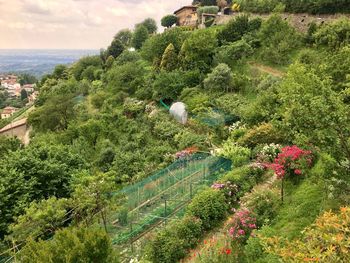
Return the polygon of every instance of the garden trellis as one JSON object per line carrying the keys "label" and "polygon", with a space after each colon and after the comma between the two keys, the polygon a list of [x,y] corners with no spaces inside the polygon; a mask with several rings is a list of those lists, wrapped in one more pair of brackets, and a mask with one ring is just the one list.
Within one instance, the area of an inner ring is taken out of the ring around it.
{"label": "garden trellis", "polygon": [[198,153],[177,160],[172,164],[164,169],[140,182],[125,188],[118,192],[114,193],[124,200],[124,204],[109,220],[108,230],[112,237],[114,244],[121,244],[136,241],[146,233],[168,220],[173,216],[182,212],[193,196],[202,186],[212,184],[217,178],[219,174],[223,173],[231,169],[231,161],[220,157],[215,157],[205,153]]}

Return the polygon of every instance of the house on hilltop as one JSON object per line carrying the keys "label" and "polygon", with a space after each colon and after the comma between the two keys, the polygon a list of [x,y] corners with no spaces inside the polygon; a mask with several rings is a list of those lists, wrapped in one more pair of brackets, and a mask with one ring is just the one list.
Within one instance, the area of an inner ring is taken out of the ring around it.
{"label": "house on hilltop", "polygon": [[196,6],[190,5],[192,6],[184,6],[174,12],[178,19],[177,25],[180,26],[196,26],[197,24],[198,17],[197,14],[197,6]]}

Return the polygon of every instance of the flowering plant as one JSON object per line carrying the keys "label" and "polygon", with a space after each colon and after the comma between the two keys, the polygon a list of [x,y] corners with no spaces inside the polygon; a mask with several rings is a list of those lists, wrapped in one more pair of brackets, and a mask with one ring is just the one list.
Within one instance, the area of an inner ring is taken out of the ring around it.
{"label": "flowering plant", "polygon": [[176,159],[181,159],[186,157],[194,153],[198,152],[198,148],[196,147],[190,147],[185,149],[181,151],[180,151],[175,154]]}
{"label": "flowering plant", "polygon": [[227,199],[227,203],[231,206],[236,202],[238,201],[237,193],[239,192],[239,187],[235,184],[234,184],[229,181],[225,182],[227,183],[219,183],[217,182],[212,185],[211,188],[224,191],[226,199]]}
{"label": "flowering plant", "polygon": [[232,239],[233,242],[237,243],[244,244],[252,234],[253,230],[257,229],[256,222],[256,218],[254,218],[249,210],[245,209],[242,209],[237,211],[228,224],[229,227],[228,231],[229,235]]}
{"label": "flowering plant", "polygon": [[273,161],[278,155],[281,151],[281,145],[272,143],[271,144],[267,144],[262,147],[258,152],[257,154],[257,158],[258,162],[263,162],[261,163],[268,162],[273,162]]}
{"label": "flowering plant", "polygon": [[287,146],[281,149],[281,153],[279,153],[277,157],[272,164],[267,164],[268,167],[274,171],[278,179],[283,179],[287,175],[293,176],[294,175],[302,175],[302,170],[305,165],[311,166],[312,160],[311,151],[303,150],[294,145],[292,146]]}

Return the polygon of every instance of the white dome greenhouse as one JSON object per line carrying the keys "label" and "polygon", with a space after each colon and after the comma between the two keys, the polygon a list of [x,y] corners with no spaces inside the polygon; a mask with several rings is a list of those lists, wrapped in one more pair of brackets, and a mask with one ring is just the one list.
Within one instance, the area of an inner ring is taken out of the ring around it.
{"label": "white dome greenhouse", "polygon": [[177,103],[172,104],[169,111],[172,116],[179,122],[182,124],[187,124],[188,114],[186,110],[186,106],[184,103],[180,102],[175,102]]}

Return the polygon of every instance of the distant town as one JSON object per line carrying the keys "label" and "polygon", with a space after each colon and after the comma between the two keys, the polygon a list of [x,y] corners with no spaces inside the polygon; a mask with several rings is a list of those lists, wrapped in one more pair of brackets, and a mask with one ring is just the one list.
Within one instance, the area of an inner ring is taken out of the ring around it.
{"label": "distant town", "polygon": [[[11,117],[18,111],[22,108],[33,105],[38,95],[38,91],[36,91],[36,85],[34,80],[27,76],[19,76],[12,74],[0,74],[0,107],[1,119],[7,119]],[[33,83],[27,83],[31,81]]]}

